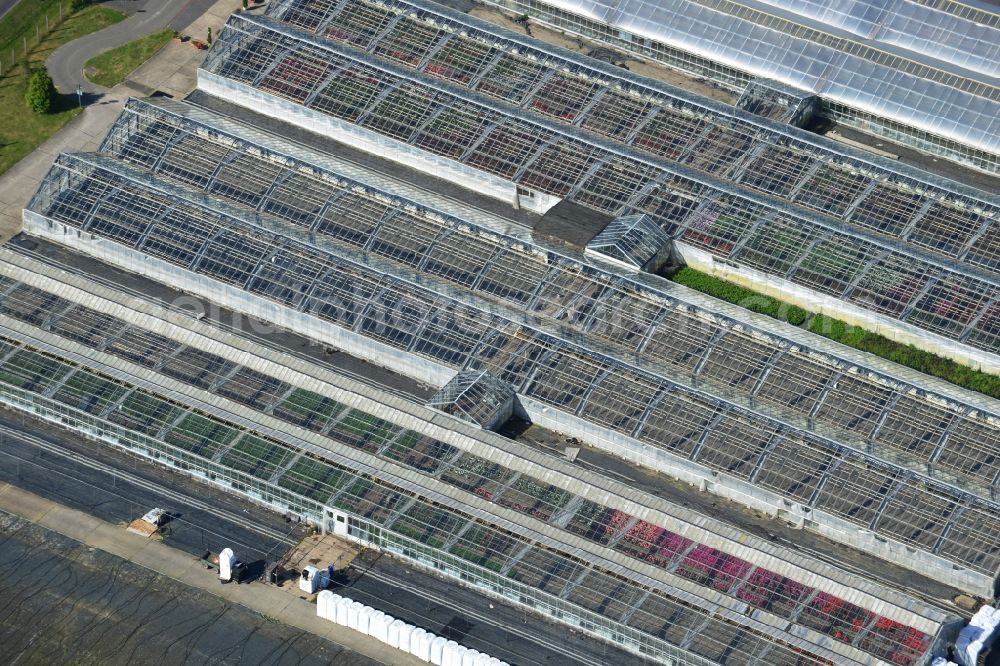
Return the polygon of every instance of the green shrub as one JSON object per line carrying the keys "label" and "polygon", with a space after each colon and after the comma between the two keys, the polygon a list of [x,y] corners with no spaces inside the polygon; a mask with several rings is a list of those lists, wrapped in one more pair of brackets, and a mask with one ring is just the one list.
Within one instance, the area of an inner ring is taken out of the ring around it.
{"label": "green shrub", "polygon": [[809,313],[803,309],[739,286],[704,273],[686,267],[679,270],[673,277],[674,281],[696,290],[764,315],[796,325],[800,325],[806,321]]}
{"label": "green shrub", "polygon": [[696,290],[760,313],[797,325],[803,323],[810,317],[808,328],[810,332],[944,380],[964,388],[1000,399],[1000,377],[972,369],[958,363],[912,346],[895,342],[876,333],[821,314],[812,315],[807,311],[698,271],[684,267],[673,276],[674,281]]}
{"label": "green shrub", "polygon": [[91,0],[72,0],[71,5],[71,10],[75,12],[83,9],[89,5]]}
{"label": "green shrub", "polygon": [[52,110],[53,104],[56,97],[56,91],[52,80],[43,68],[34,72],[29,79],[25,95],[25,101],[29,108],[39,114],[47,114]]}

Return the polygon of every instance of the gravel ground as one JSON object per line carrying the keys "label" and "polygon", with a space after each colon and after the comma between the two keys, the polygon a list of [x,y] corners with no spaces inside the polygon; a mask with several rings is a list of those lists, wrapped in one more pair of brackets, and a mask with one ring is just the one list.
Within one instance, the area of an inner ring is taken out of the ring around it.
{"label": "gravel ground", "polygon": [[272,621],[241,606],[232,605],[219,598],[53,532],[0,511],[0,638],[0,663],[25,665],[42,664],[159,664],[255,664],[369,666],[378,663],[318,637]]}

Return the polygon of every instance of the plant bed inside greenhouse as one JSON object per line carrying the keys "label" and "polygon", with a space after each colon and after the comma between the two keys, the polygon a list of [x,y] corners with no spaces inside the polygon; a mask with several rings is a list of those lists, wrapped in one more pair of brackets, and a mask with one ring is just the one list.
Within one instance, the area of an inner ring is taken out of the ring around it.
{"label": "plant bed inside greenhouse", "polygon": [[83,410],[91,414],[99,414],[110,405],[120,399],[127,391],[125,387],[91,373],[81,372],[75,372],[54,395],[55,399],[74,408]]}
{"label": "plant bed inside greenhouse", "polygon": [[295,452],[283,445],[263,439],[252,434],[244,434],[236,444],[226,453],[221,457],[221,463],[236,470],[250,475],[262,480],[269,480],[276,471],[284,467],[294,456]]}
{"label": "plant bed inside greenhouse", "polygon": [[444,464],[455,456],[459,450],[447,444],[413,431],[406,431],[390,445],[383,455],[389,459],[398,461],[407,466],[426,473],[434,473]]}
{"label": "plant bed inside greenhouse", "polygon": [[330,420],[337,417],[346,407],[339,403],[314,392],[299,388],[296,388],[287,398],[275,407],[273,411],[274,415],[287,421],[315,431],[322,430]]}
{"label": "plant bed inside greenhouse", "polygon": [[279,486],[318,502],[325,503],[332,497],[344,475],[342,471],[328,464],[303,456],[281,475],[277,482]]}
{"label": "plant bed inside greenhouse", "polygon": [[512,477],[514,473],[499,465],[467,453],[457,460],[442,476],[442,480],[478,495],[488,500],[492,500],[497,491],[505,485]]}
{"label": "plant bed inside greenhouse", "polygon": [[70,369],[63,364],[53,359],[49,359],[42,355],[28,350],[18,350],[0,366],[0,381],[26,390],[33,391],[64,376]]}
{"label": "plant bed inside greenhouse", "polygon": [[371,453],[376,453],[401,429],[393,424],[353,408],[348,414],[336,422],[329,433],[331,437],[355,447]]}
{"label": "plant bed inside greenhouse", "polygon": [[238,433],[235,429],[203,416],[193,413],[186,416],[166,433],[164,441],[206,458],[211,458],[221,449],[231,443]]}
{"label": "plant bed inside greenhouse", "polygon": [[497,503],[545,521],[549,519],[556,510],[564,506],[571,496],[568,492],[550,485],[544,485],[526,476],[521,476],[512,486],[503,492],[497,499]]}

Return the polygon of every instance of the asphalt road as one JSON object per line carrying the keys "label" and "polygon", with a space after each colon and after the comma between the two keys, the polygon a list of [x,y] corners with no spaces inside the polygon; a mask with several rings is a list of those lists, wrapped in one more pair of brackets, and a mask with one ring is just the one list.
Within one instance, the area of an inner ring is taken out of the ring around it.
{"label": "asphalt road", "polygon": [[335,592],[377,608],[397,618],[519,666],[556,666],[580,664],[603,666],[614,664],[641,666],[650,663],[640,657],[584,635],[567,626],[546,620],[522,608],[485,597],[474,589],[460,585],[453,579],[435,575],[409,566],[399,560],[367,550],[354,562],[348,581]]}
{"label": "asphalt road", "polygon": [[114,2],[108,6],[118,9],[123,3],[130,16],[123,21],[70,42],[55,50],[49,57],[46,64],[49,73],[59,91],[65,94],[74,92],[79,84],[86,93],[103,93],[106,89],[90,82],[83,76],[83,66],[89,59],[102,52],[147,35],[169,25],[175,16],[194,0],[130,0],[125,3]]}
{"label": "asphalt road", "polygon": [[[113,523],[125,523],[154,507],[164,508],[174,517],[167,525],[164,543],[197,556],[229,546],[259,575],[267,564],[280,558],[304,533],[302,526],[286,522],[285,518],[163,467],[131,457],[112,448],[84,440],[48,424],[24,420],[19,413],[0,408],[0,480]],[[639,658],[500,601],[492,600],[454,581],[408,565],[397,559],[367,552],[340,582],[345,594],[397,617],[519,666],[601,666],[612,663],[642,664]],[[6,582],[0,584],[0,624],[2,619]],[[0,630],[0,663],[9,663],[3,659],[3,634]],[[205,645],[222,650],[223,646],[213,638]],[[0,552],[6,548],[0,528]],[[47,600],[35,612],[52,605]],[[0,578],[4,575],[0,555]],[[107,628],[93,630],[103,635]]]}
{"label": "asphalt road", "polygon": [[0,19],[15,6],[21,1],[19,0],[0,0]]}
{"label": "asphalt road", "polygon": [[[152,507],[162,508],[171,515],[163,541],[173,547],[196,556],[231,546],[239,557],[261,571],[267,562],[275,561],[306,533],[301,525],[286,522],[283,517],[163,467],[154,466],[108,447],[67,435],[53,427],[31,420],[28,431],[47,445],[43,447],[0,432],[0,479],[46,498],[88,513],[111,523],[125,523],[141,516]],[[0,412],[0,427],[18,430],[24,427],[19,414],[2,408]]]}

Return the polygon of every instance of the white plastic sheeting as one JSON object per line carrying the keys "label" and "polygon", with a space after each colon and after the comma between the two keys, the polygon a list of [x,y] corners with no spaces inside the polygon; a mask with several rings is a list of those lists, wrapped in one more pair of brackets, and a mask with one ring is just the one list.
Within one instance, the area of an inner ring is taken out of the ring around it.
{"label": "white plastic sheeting", "polygon": [[509,666],[506,662],[460,645],[456,641],[441,637],[388,615],[383,612],[324,589],[317,595],[317,616],[358,631],[436,666]]}
{"label": "white plastic sheeting", "polygon": [[987,605],[980,608],[970,621],[969,625],[962,629],[956,642],[955,653],[956,658],[961,666],[977,666],[980,654],[992,645],[997,635],[997,630],[1000,625],[1000,610]]}

